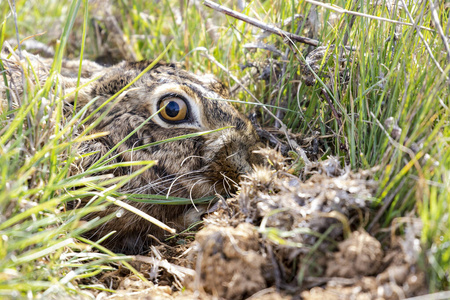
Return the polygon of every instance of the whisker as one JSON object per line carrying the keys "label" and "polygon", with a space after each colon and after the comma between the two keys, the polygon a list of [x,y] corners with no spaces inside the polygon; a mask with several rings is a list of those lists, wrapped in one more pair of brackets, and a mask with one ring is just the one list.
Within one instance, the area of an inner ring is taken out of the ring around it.
{"label": "whisker", "polygon": [[181,167],[187,159],[192,158],[197,158],[206,159],[205,157],[192,155],[193,156],[189,156],[184,159],[183,160],[180,165]]}
{"label": "whisker", "polygon": [[[199,174],[188,178],[183,178],[175,183],[173,183],[173,178],[170,179],[172,180],[154,181],[150,182],[147,184],[143,186],[137,188],[131,189],[129,189],[123,192],[129,193],[144,194],[142,193],[151,194],[161,194],[166,193],[168,189],[164,184],[170,182],[172,182],[172,190],[173,190],[174,187],[178,187],[183,186],[184,183],[190,182],[197,179],[203,178],[204,177]],[[173,192],[171,193],[175,193],[175,191],[171,191]]]}
{"label": "whisker", "polygon": [[203,181],[203,182],[207,182],[207,180],[201,179],[197,180],[191,187],[189,193],[190,197],[189,197],[194,208],[198,213],[199,211],[196,206],[193,200],[192,194],[192,190],[193,190],[196,184]]}
{"label": "whisker", "polygon": [[171,192],[172,187],[175,183],[177,180],[181,178],[189,175],[194,173],[198,173],[203,172],[199,170],[197,171],[192,171],[189,173],[180,175],[177,177],[175,179],[172,183],[169,188],[166,196],[168,197],[170,194],[170,190]]}

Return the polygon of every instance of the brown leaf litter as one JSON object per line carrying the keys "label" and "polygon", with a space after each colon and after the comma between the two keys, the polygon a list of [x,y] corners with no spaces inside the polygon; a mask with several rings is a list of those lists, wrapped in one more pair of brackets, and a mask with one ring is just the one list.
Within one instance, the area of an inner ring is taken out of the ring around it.
{"label": "brown leaf litter", "polygon": [[[397,241],[384,251],[380,242],[359,227],[368,221],[363,218],[370,213],[370,200],[378,187],[372,176],[375,170],[355,172],[339,167],[339,162],[334,158],[308,166],[304,174],[308,179],[303,182],[297,177],[288,173],[285,162],[272,151],[266,151],[266,156],[272,165],[259,168],[242,182],[239,195],[205,220],[205,228],[197,233],[195,247],[196,277],[188,285],[191,289],[203,291],[223,299],[244,299],[259,291],[275,286],[279,297],[299,296],[308,299],[400,299],[426,292],[425,287],[424,273],[418,270],[415,260],[407,260],[405,251]],[[332,253],[337,244],[339,251]]]}
{"label": "brown leaf litter", "polygon": [[257,169],[240,183],[240,191],[235,198],[227,200],[223,199],[216,204],[217,210],[205,218],[204,228],[196,233],[195,241],[181,245],[162,245],[152,248],[151,257],[136,257],[141,272],[152,281],[152,286],[145,285],[133,275],[126,276],[117,282],[118,293],[112,297],[122,299],[309,299],[399,299],[427,293],[425,275],[418,267],[420,223],[413,219],[405,224],[404,230],[408,233],[401,239],[392,233],[391,241],[380,242],[363,229],[372,213],[371,200],[377,189],[377,183],[372,179],[376,169],[354,172],[347,168],[342,169],[338,160],[333,158],[307,165],[303,170],[304,181],[289,173],[292,168],[288,166],[283,157],[273,150],[261,150],[269,163]]}

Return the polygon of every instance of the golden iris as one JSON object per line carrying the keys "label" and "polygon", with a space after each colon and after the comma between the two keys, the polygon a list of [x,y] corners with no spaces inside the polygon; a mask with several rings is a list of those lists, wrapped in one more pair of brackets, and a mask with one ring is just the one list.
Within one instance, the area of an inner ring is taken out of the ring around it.
{"label": "golden iris", "polygon": [[162,100],[160,103],[160,109],[163,108],[160,113],[163,119],[167,120],[168,121],[181,121],[185,119],[187,115],[187,106],[184,100],[177,98],[169,98]]}

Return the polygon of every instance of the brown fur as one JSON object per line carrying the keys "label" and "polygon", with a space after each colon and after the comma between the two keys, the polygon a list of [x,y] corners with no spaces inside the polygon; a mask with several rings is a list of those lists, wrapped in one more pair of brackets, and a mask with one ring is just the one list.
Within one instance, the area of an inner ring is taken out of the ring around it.
{"label": "brown fur", "polygon": [[[94,120],[107,110],[107,114],[95,128],[93,132],[110,132],[107,136],[83,143],[79,147],[80,154],[98,151],[95,155],[88,156],[82,160],[79,167],[85,170],[158,110],[157,103],[165,95],[181,96],[188,100],[191,114],[188,122],[177,124],[168,124],[159,115],[154,118],[114,151],[113,155],[121,153],[113,162],[148,160],[158,160],[157,165],[151,168],[122,188],[121,192],[139,194],[154,194],[197,198],[218,194],[225,195],[233,192],[239,176],[251,170],[253,165],[259,163],[260,158],[252,152],[258,148],[259,138],[249,120],[228,103],[217,99],[227,99],[229,95],[224,85],[209,76],[197,75],[178,68],[173,64],[159,63],[138,80],[113,108],[110,102],[95,115]],[[95,81],[79,92],[77,107],[81,107],[96,97],[99,97],[87,112],[91,113],[132,80],[148,66],[150,62],[126,62],[107,68],[89,62],[83,73],[85,82],[94,77],[100,76],[99,80]],[[163,231],[129,211],[124,210],[120,218],[115,218],[88,234],[89,238],[98,239],[114,230],[118,232],[104,242],[108,248],[125,253],[139,253],[147,249],[150,240],[147,236],[151,234],[160,238],[166,235]],[[194,213],[192,206],[177,206],[153,205],[131,202],[129,203],[163,222],[179,230],[187,226],[204,212]],[[232,125],[232,128],[203,136],[163,144],[137,151],[123,152],[134,147],[186,134],[221,128]],[[72,64],[75,72],[71,72],[71,63],[66,63],[64,67],[64,83],[69,89],[75,85],[71,74],[77,74],[77,64]],[[119,210],[115,205],[111,205],[104,211],[90,214],[88,218],[102,217]],[[114,176],[123,176],[134,172],[136,169],[118,168],[113,171]]]}

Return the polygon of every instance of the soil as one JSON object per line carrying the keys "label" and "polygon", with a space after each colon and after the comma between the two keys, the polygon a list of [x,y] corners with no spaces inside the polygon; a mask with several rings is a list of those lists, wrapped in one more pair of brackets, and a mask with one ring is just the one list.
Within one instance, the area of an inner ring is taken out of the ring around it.
{"label": "soil", "polygon": [[340,168],[338,160],[332,158],[306,166],[301,174],[291,175],[295,163],[287,163],[284,157],[273,150],[265,150],[261,153],[267,157],[268,165],[259,168],[242,180],[239,193],[233,198],[217,202],[213,213],[205,217],[202,229],[195,234],[195,239],[182,239],[183,243],[174,245],[164,244],[153,246],[148,256],[136,256],[133,264],[151,283],[145,283],[124,268],[104,275],[96,283],[118,291],[113,295],[106,292],[96,295],[100,299],[114,298],[121,299],[349,299],[401,299],[427,293],[425,274],[418,265],[420,222],[413,218],[407,219],[402,228],[407,233],[400,237],[395,230],[375,230],[370,234],[363,229],[376,212],[371,206],[370,200],[377,188],[376,181],[372,180],[375,169],[356,172]]}

